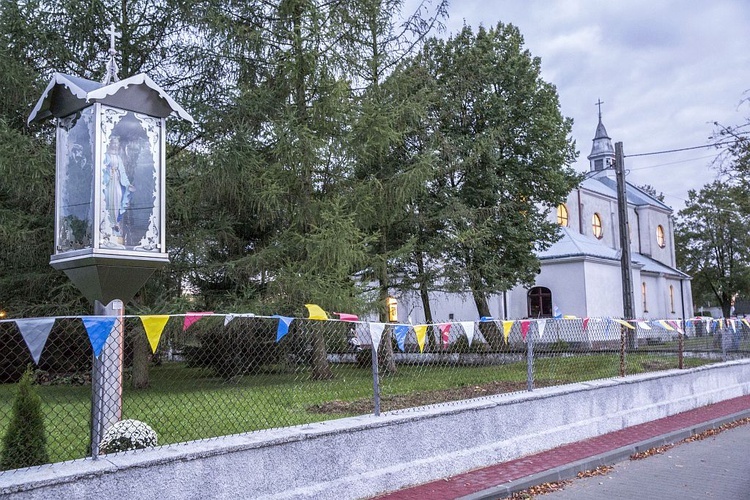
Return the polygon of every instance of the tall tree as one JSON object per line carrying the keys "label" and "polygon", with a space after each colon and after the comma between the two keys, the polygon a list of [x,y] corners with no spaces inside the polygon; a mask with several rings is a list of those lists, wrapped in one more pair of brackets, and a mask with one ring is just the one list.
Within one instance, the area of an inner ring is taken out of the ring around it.
{"label": "tall tree", "polygon": [[730,317],[732,304],[738,293],[746,297],[750,292],[750,236],[747,229],[750,222],[750,206],[747,200],[747,189],[721,181],[716,181],[705,186],[698,192],[690,189],[685,208],[678,213],[675,232],[677,265],[693,276],[692,286],[694,298],[713,297],[718,301],[725,317]]}
{"label": "tall tree", "polygon": [[[359,225],[374,238],[367,248],[366,280],[376,283],[377,308],[381,321],[388,321],[386,302],[392,288],[399,287],[402,281],[391,276],[400,270],[396,264],[408,257],[414,237],[414,227],[409,224],[416,197],[423,190],[430,164],[419,160],[421,152],[411,148],[408,139],[419,123],[418,118],[424,105],[414,86],[404,85],[404,78],[393,79],[389,77],[402,61],[420,47],[423,40],[432,31],[442,28],[441,21],[446,15],[447,1],[421,2],[413,12],[404,12],[402,0],[357,0],[350,12],[350,31],[344,39],[346,66],[358,88],[354,92],[355,107],[349,144],[349,150],[354,163],[355,201],[353,208],[358,215]],[[390,340],[382,343],[384,373],[396,373],[392,344]]]}
{"label": "tall tree", "polygon": [[434,40],[427,44],[417,63],[424,65],[436,83],[439,98],[432,110],[435,150],[439,151],[440,172],[432,188],[443,197],[445,231],[444,258],[451,273],[446,277],[456,289],[471,290],[479,316],[490,316],[488,296],[511,288],[520,283],[531,284],[540,266],[535,252],[551,245],[558,238],[557,225],[547,220],[548,212],[563,200],[580,179],[570,167],[576,155],[570,135],[572,121],[561,116],[558,97],[554,86],[542,80],[540,73],[540,61],[523,48],[523,39],[516,26],[500,24],[490,29],[480,28],[476,34],[468,27],[446,41]]}

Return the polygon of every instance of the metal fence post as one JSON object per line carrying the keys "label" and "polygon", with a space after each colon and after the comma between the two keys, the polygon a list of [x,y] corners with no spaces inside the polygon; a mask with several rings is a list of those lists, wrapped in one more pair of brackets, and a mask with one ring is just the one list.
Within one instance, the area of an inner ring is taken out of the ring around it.
{"label": "metal fence post", "polygon": [[534,369],[533,365],[534,355],[533,351],[534,337],[532,333],[528,332],[526,337],[527,351],[527,391],[533,391],[534,387]]}
{"label": "metal fence post", "polygon": [[371,346],[372,356],[371,355],[372,361],[373,389],[374,395],[374,416],[380,416],[380,398],[379,375],[379,369],[378,354],[375,342],[372,342]]}
{"label": "metal fence post", "polygon": [[123,306],[122,300],[115,299],[105,306],[99,302],[95,302],[95,314],[99,316],[117,316],[115,324],[103,347],[98,359],[94,357],[92,365],[92,395],[91,418],[91,455],[95,460],[99,454],[99,444],[106,428],[120,420],[122,416],[122,398],[123,376],[124,344]]}
{"label": "metal fence post", "polygon": [[725,328],[722,324],[721,333],[721,337],[722,357],[722,361],[725,362],[727,361],[727,354],[728,332],[729,328]]}
{"label": "metal fence post", "polygon": [[684,366],[684,341],[687,323],[683,317],[682,322],[682,330],[678,332],[678,368],[683,370]]}

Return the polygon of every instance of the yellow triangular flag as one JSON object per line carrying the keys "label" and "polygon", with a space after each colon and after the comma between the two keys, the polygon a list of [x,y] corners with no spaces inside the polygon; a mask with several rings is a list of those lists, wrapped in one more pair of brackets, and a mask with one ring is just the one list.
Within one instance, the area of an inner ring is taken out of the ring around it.
{"label": "yellow triangular flag", "polygon": [[427,325],[416,325],[414,329],[419,347],[422,353],[425,345]]}
{"label": "yellow triangular flag", "polygon": [[749,323],[747,319],[742,319],[742,321],[749,329],[750,327],[750,321]]}
{"label": "yellow triangular flag", "polygon": [[626,321],[614,318],[612,318],[612,320],[630,329],[635,329],[635,327],[628,322]]}
{"label": "yellow triangular flag", "polygon": [[674,328],[670,325],[664,320],[658,320],[658,323],[667,330],[670,331],[674,331]]}
{"label": "yellow triangular flag", "polygon": [[148,316],[139,316],[141,320],[153,353],[155,353],[157,347],[164,328],[169,318],[169,315],[150,315]]}
{"label": "yellow triangular flag", "polygon": [[509,334],[514,323],[514,321],[503,321],[503,330],[504,338],[506,345],[508,342]]}
{"label": "yellow triangular flag", "polygon": [[319,306],[315,304],[305,304],[305,306],[308,310],[309,314],[309,319],[318,320],[328,320],[328,317],[325,311]]}

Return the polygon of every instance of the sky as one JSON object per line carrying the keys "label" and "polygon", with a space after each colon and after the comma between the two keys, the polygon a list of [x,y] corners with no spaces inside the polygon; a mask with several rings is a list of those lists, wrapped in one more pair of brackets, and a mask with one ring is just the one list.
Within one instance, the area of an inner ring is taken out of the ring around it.
{"label": "sky", "polygon": [[678,153],[638,156],[633,155],[708,145],[717,127],[713,124],[740,125],[750,118],[750,91],[750,0],[451,0],[444,38],[456,33],[466,24],[476,30],[481,24],[488,28],[500,22],[517,26],[525,40],[525,48],[541,60],[542,78],[557,87],[563,116],[574,119],[572,136],[580,153],[574,168],[582,172],[589,169],[588,157],[598,121],[597,101],[601,99],[602,120],[613,143],[622,142],[628,181],[637,186],[649,184],[665,195],[665,203],[677,212],[685,207],[688,189],[698,189],[717,178],[716,168],[712,166],[718,150],[711,148],[695,149]]}

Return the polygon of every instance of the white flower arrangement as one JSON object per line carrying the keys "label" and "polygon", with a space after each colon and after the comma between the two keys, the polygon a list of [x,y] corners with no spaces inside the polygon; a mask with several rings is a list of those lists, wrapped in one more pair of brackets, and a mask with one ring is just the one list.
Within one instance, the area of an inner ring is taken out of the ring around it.
{"label": "white flower arrangement", "polygon": [[157,434],[150,426],[143,422],[132,419],[127,419],[115,423],[106,430],[100,442],[100,453],[111,453],[115,452],[153,447],[157,445]]}

